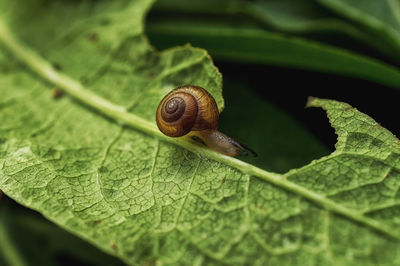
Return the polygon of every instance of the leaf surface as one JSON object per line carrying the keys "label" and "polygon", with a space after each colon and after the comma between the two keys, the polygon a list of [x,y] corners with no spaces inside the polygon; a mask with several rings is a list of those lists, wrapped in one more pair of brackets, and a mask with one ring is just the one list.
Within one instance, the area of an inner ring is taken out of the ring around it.
{"label": "leaf surface", "polygon": [[[45,50],[40,47],[48,35],[36,35],[37,40],[24,37],[25,30],[4,14],[0,26],[0,40],[3,48],[0,54],[0,88],[3,96],[0,103],[0,189],[20,203],[36,210],[59,225],[130,264],[153,262],[168,264],[219,264],[286,265],[389,264],[399,262],[399,243],[400,235],[397,217],[400,158],[399,140],[369,117],[344,103],[314,99],[308,105],[324,107],[340,139],[334,153],[297,170],[292,170],[284,176],[270,173],[235,159],[218,154],[182,139],[166,138],[158,131],[154,123],[154,111],[161,97],[179,82],[198,84],[210,90],[222,109],[221,78],[205,51],[186,47],[156,53],[141,36],[141,17],[119,20],[116,14],[130,9],[144,13],[150,1],[91,2],[82,4],[54,1],[48,22],[59,18],[67,9],[76,16],[77,23],[65,23],[66,28],[53,33],[63,35]],[[93,29],[93,23],[103,25],[105,16],[113,21],[105,24],[112,28],[103,38],[101,30],[87,38],[84,29]],[[51,97],[51,89],[55,84],[68,94],[58,100]],[[39,23],[31,22],[30,33],[40,30]],[[35,7],[29,6],[26,11],[41,10],[40,0]],[[36,18],[24,13],[20,20]],[[115,38],[119,45],[114,46],[108,41]],[[84,49],[95,40],[95,47]],[[13,57],[26,64],[21,66]]]}

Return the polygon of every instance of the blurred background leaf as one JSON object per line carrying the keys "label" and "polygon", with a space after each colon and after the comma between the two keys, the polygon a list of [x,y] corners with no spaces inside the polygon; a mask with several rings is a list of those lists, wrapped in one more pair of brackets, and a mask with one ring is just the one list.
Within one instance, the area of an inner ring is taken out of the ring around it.
{"label": "blurred background leaf", "polygon": [[372,36],[379,42],[383,44],[386,44],[389,50],[385,51],[381,50],[398,61],[400,49],[400,4],[398,0],[384,0],[380,1],[358,0],[315,0],[319,3],[341,16],[351,21]]}
{"label": "blurred background leaf", "polygon": [[[324,5],[319,4],[312,0],[292,1],[294,0],[272,1],[261,0],[251,1],[240,0],[230,1],[225,0],[193,2],[178,0],[169,1],[165,0],[159,0],[151,11],[147,24],[147,32],[151,40],[159,49],[187,43],[207,49],[214,58],[236,62],[244,62],[271,65],[285,66],[356,77],[376,82],[396,88],[400,86],[398,69],[388,64],[398,61],[398,51],[396,45],[382,38],[376,38],[375,32],[361,24],[352,24],[348,17],[340,17]],[[388,28],[387,24],[382,24],[380,28]]]}
{"label": "blurred background leaf", "polygon": [[98,265],[102,266],[111,265],[124,265],[120,260],[104,253],[92,245],[62,229],[50,222],[34,211],[24,208],[5,196],[0,202],[0,265],[8,265],[12,266],[25,265],[58,266],[56,265]]}
{"label": "blurred background leaf", "polygon": [[165,16],[170,18],[183,17],[190,21],[197,18],[202,17],[201,21],[213,20],[226,21],[228,20],[235,21],[242,26],[249,26],[274,31],[285,32],[305,36],[308,38],[323,41],[321,42],[340,44],[343,40],[350,39],[357,41],[358,46],[369,46],[385,52],[388,46],[361,29],[323,5],[319,4],[314,0],[297,0],[299,1],[288,0],[226,0],[186,2],[181,0],[158,0],[151,11],[161,17]]}
{"label": "blurred background leaf", "polygon": [[214,26],[188,22],[184,23],[168,19],[168,21],[161,21],[148,25],[148,31],[152,43],[157,45],[160,50],[169,47],[184,44],[188,42],[195,46],[207,49],[214,59],[235,62],[242,62],[298,68],[361,78],[397,88],[400,88],[400,71],[384,62],[338,48],[298,38],[290,38],[282,35],[261,30],[214,24]]}

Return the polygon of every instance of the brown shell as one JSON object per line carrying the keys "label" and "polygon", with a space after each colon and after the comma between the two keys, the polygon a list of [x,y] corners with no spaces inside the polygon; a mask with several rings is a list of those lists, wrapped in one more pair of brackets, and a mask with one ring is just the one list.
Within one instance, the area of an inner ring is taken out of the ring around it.
{"label": "brown shell", "polygon": [[200,87],[192,85],[186,85],[173,90],[162,99],[157,109],[156,118],[157,125],[161,132],[168,136],[177,137],[185,135],[191,131],[198,131],[218,128],[218,118],[219,114],[217,105],[213,97],[204,89]]}

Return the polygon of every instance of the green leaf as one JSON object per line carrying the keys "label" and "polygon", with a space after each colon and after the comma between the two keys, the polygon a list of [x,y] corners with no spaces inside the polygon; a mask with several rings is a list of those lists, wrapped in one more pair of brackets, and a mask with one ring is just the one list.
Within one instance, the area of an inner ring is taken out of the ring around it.
{"label": "green leaf", "polygon": [[[189,82],[207,87],[217,98],[220,108],[223,104],[220,88],[222,78],[204,51],[187,47],[155,53],[141,36],[141,24],[132,19],[132,27],[125,27],[129,20],[118,21],[117,13],[131,9],[145,13],[148,1],[93,2],[75,3],[53,1],[49,19],[54,27],[60,25],[62,37],[45,49],[39,47],[46,35],[35,35],[32,41],[24,37],[23,19],[31,21],[30,34],[43,30],[33,20],[39,16],[21,16],[21,23],[0,23],[0,42],[4,48],[0,54],[0,88],[2,93],[0,119],[0,189],[20,203],[38,211],[62,227],[130,264],[158,263],[163,264],[188,264],[307,265],[357,265],[396,264],[399,260],[400,235],[396,210],[400,162],[399,140],[366,115],[343,103],[314,99],[308,105],[324,107],[339,136],[337,151],[300,169],[281,175],[268,172],[236,159],[219,154],[183,139],[167,138],[159,132],[154,123],[154,112],[160,98],[178,82]],[[85,29],[90,30],[108,16],[113,16],[112,28],[102,37],[103,31],[98,28],[98,37],[84,38]],[[118,46],[107,45],[107,35],[125,31],[118,26],[133,30],[122,37]],[[52,85],[62,89],[67,94],[60,99],[51,98]],[[62,23],[62,12],[77,15],[75,23]],[[50,63],[56,59],[63,72],[56,71]],[[28,6],[27,12],[45,8],[39,5],[34,8]],[[11,3],[24,8],[25,1]],[[97,46],[104,38],[105,46]],[[14,57],[26,65],[18,65]],[[94,47],[85,49],[94,40]],[[117,4],[118,9],[106,8]],[[10,21],[7,16],[0,21]],[[81,47],[86,53],[83,59]],[[60,16],[60,24],[55,23]],[[18,36],[26,41],[20,42]]]}
{"label": "green leaf", "polygon": [[28,265],[26,260],[20,253],[17,247],[16,246],[16,241],[10,237],[10,234],[8,229],[5,223],[4,214],[2,213],[4,212],[0,213],[0,242],[2,249],[1,247],[0,254],[0,263],[3,265],[8,265],[6,264],[20,266],[24,265]]}
{"label": "green leaf", "polygon": [[355,22],[361,26],[373,36],[379,39],[381,43],[387,43],[393,57],[398,59],[397,55],[400,50],[400,3],[396,0],[369,1],[367,0],[362,1],[356,0],[315,0],[335,12]]}
{"label": "green leaf", "polygon": [[249,6],[246,10],[248,14],[267,24],[271,24],[276,28],[280,30],[297,33],[303,33],[316,31],[325,32],[329,31],[346,33],[352,36],[357,36],[362,34],[359,30],[350,24],[338,19],[327,12],[318,5],[312,1],[308,0],[293,1],[287,0],[276,0],[270,1],[258,0],[251,2],[245,2]]}
{"label": "green leaf", "polygon": [[[162,23],[164,16],[167,20],[176,19],[182,19],[181,23],[184,24],[195,21],[197,17],[192,15],[203,15],[200,20],[202,24],[210,23],[209,27],[219,26],[222,21],[236,28],[244,25],[251,26],[258,29],[268,29],[281,32],[301,35],[309,39],[313,39],[328,44],[334,42],[338,39],[351,38],[356,41],[355,45],[358,49],[353,49],[356,53],[361,45],[367,45],[377,50],[390,58],[397,57],[393,52],[392,47],[378,39],[372,34],[362,28],[352,24],[346,19],[340,18],[328,9],[312,0],[255,0],[251,1],[239,0],[217,0],[195,1],[173,0],[158,0],[153,8],[157,13],[148,20],[151,25],[154,21]],[[348,43],[344,47],[353,48]]]}
{"label": "green leaf", "polygon": [[[371,34],[362,27],[353,24],[346,19],[342,19],[334,15],[321,5],[317,4],[315,0],[299,0],[295,1],[289,0],[258,0],[254,1],[244,1],[245,8],[242,9],[244,13],[280,31],[298,34],[303,34],[316,33],[325,36],[332,36],[329,38],[317,37],[316,39],[327,44],[331,43],[335,43],[335,39],[346,37],[350,37],[359,42],[356,46],[365,45],[369,46],[382,53],[390,58],[398,58],[391,46],[383,42],[373,34]],[[308,35],[307,38],[313,38],[312,35]],[[359,48],[353,50],[357,53]],[[347,45],[350,50],[352,45]]]}
{"label": "green leaf", "polygon": [[[0,203],[0,244],[2,248],[0,250],[0,259],[1,265],[41,265],[46,266],[65,265],[64,259],[69,259],[70,264],[73,260],[74,265],[123,265],[123,263],[116,258],[107,255],[91,245],[49,222],[39,215],[29,210],[17,206],[8,199],[3,198]],[[19,261],[13,261],[11,256],[15,253],[18,255]],[[15,250],[10,252],[10,247]],[[2,259],[8,260],[3,262]]]}
{"label": "green leaf", "polygon": [[175,12],[191,14],[214,14],[232,16],[242,14],[261,22],[270,27],[283,31],[298,33],[304,33],[316,31],[332,31],[346,33],[353,36],[357,36],[362,34],[357,28],[335,17],[317,4],[312,0],[300,0],[296,1],[286,0],[271,0],[267,1],[261,0],[252,1],[234,0],[217,0],[195,1],[171,0],[158,0],[153,10],[165,12]]}
{"label": "green leaf", "polygon": [[396,88],[400,88],[400,73],[399,69],[376,59],[347,51],[342,49],[295,37],[287,37],[283,35],[255,29],[230,27],[225,25],[210,27],[203,25],[192,24],[188,22],[184,24],[170,20],[150,24],[147,29],[150,39],[162,48],[189,42],[193,45],[207,49],[213,57],[236,62],[258,63],[262,64],[284,66],[337,74],[365,79]]}
{"label": "green leaf", "polygon": [[[193,83],[193,77],[182,72],[190,70],[205,76],[202,83],[197,85],[206,87],[215,98],[220,109],[224,108],[220,90],[221,82],[213,66],[201,65],[202,61],[210,61],[208,55],[202,50],[184,47],[167,51],[161,57],[150,46],[142,35],[143,29],[143,17],[152,2],[151,0],[121,1],[110,3],[103,1],[96,3],[86,2],[77,4],[58,0],[46,4],[38,0],[27,3],[23,1],[2,1],[0,7],[0,15],[14,34],[16,34],[39,54],[43,54],[53,66],[76,80],[80,81],[114,103],[129,108],[147,108],[147,101],[132,102],[133,94],[140,94],[147,88],[163,85],[164,90],[160,92],[155,91],[147,92],[158,98],[175,86]],[[133,74],[123,84],[118,83],[132,70],[140,72],[146,71],[147,80]],[[111,87],[119,92],[118,97],[109,93]],[[112,80],[107,77],[106,72],[116,72]],[[193,60],[185,60],[184,64],[178,63],[187,57]],[[175,73],[180,73],[179,77],[169,77]],[[143,67],[147,64],[152,65],[151,69]],[[21,28],[22,20],[26,24]],[[211,79],[206,78],[211,75]],[[8,70],[7,66],[3,67]]]}

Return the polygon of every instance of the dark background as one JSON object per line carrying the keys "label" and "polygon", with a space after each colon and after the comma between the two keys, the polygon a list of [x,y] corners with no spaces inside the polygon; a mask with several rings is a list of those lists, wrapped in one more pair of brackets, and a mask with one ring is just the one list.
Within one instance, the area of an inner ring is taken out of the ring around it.
{"label": "dark background", "polygon": [[[328,74],[295,69],[258,65],[237,64],[220,61],[214,61],[223,75],[235,80],[243,83],[257,95],[274,104],[279,108],[292,116],[308,129],[315,137],[319,139],[332,150],[336,141],[336,137],[326,118],[326,113],[319,109],[311,108],[305,109],[305,105],[309,96],[332,99],[349,103],[360,111],[367,114],[376,120],[376,121],[396,135],[400,130],[400,125],[398,116],[400,91],[392,88],[364,80]],[[224,96],[229,93],[229,90],[224,90]]]}

